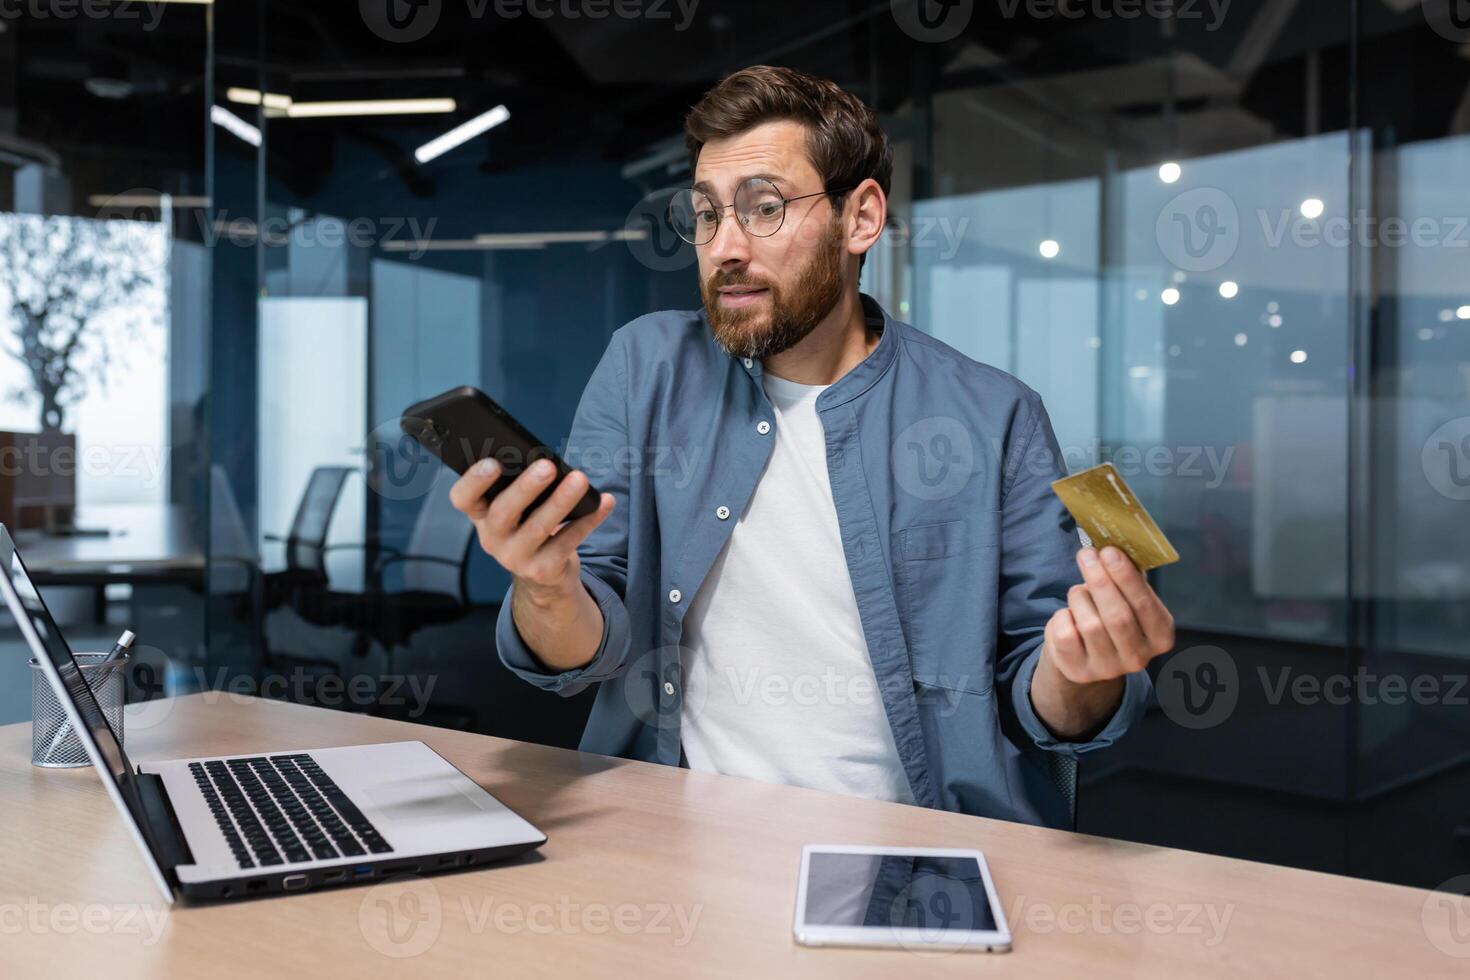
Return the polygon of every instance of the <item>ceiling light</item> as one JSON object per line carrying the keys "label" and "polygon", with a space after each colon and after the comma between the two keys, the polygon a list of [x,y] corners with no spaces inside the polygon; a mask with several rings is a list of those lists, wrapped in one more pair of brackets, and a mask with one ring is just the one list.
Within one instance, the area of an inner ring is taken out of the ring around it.
{"label": "ceiling light", "polygon": [[1457,308],[1456,313],[1456,317],[1461,320],[1470,320],[1470,303]]}
{"label": "ceiling light", "polygon": [[214,104],[211,108],[211,121],[225,129],[234,135],[255,147],[261,146],[262,138],[260,130],[256,127],[247,123],[223,107]]}
{"label": "ceiling light", "polygon": [[453,113],[456,109],[456,101],[451,98],[427,98],[421,99],[367,100],[307,102],[291,102],[286,108],[286,115],[291,118],[308,118]]}
{"label": "ceiling light", "polygon": [[226,100],[239,104],[257,106],[263,103],[266,108],[284,110],[288,110],[292,104],[292,100],[289,96],[280,94],[267,92],[263,94],[258,90],[236,87],[231,87],[226,90]]}
{"label": "ceiling light", "polygon": [[1321,199],[1315,198],[1309,198],[1302,201],[1300,207],[1300,213],[1305,217],[1309,219],[1314,219],[1320,217],[1324,210],[1325,205]]}
{"label": "ceiling light", "polygon": [[1039,243],[1039,251],[1042,257],[1049,259],[1055,258],[1060,253],[1060,247],[1058,242],[1049,238]]}
{"label": "ceiling light", "polygon": [[1248,343],[1248,336],[1243,332],[1235,334],[1234,340],[1235,346],[1242,347]]}
{"label": "ceiling light", "polygon": [[1180,298],[1180,293],[1178,289],[1171,286],[1161,291],[1160,298],[1163,303],[1168,306],[1172,306],[1178,303]]}
{"label": "ceiling light", "polygon": [[1226,299],[1232,299],[1238,294],[1239,288],[1236,282],[1227,280],[1219,284],[1218,289],[1220,296]]}
{"label": "ceiling light", "polygon": [[1182,168],[1177,162],[1169,161],[1160,165],[1158,169],[1158,176],[1161,181],[1167,184],[1172,184],[1179,180],[1182,173]]}
{"label": "ceiling light", "polygon": [[499,105],[494,108],[471,119],[418,148],[413,155],[421,165],[428,162],[508,120],[511,115],[505,105]]}
{"label": "ceiling light", "polygon": [[1292,363],[1299,364],[1306,362],[1308,356],[1304,350],[1296,349],[1290,355],[1290,359]]}

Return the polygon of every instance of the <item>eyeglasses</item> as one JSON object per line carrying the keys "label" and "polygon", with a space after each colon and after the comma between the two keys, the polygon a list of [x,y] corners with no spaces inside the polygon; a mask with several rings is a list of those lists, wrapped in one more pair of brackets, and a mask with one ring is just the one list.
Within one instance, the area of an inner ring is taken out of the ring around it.
{"label": "eyeglasses", "polygon": [[769,180],[757,177],[748,179],[740,184],[730,205],[716,205],[703,191],[684,189],[676,193],[668,206],[668,221],[679,236],[688,243],[701,247],[714,239],[724,211],[733,208],[742,225],[748,233],[756,237],[770,237],[783,227],[787,204],[809,198],[846,193],[851,187],[820,191],[788,198]]}

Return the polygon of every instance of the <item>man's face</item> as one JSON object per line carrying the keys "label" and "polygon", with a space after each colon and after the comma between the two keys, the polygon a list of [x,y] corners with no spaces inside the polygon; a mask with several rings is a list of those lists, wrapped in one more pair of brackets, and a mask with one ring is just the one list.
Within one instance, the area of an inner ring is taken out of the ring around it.
{"label": "man's face", "polygon": [[743,228],[731,206],[738,187],[753,176],[772,181],[785,199],[823,191],[822,181],[806,154],[806,129],[791,121],[768,122],[734,138],[708,142],[700,149],[693,186],[722,211],[714,239],[696,248],[703,300],[716,340],[733,356],[760,358],[780,353],[803,339],[835,307],[845,282],[847,252],[841,216],[826,196],[808,197],[786,205],[783,225],[770,237],[757,237]]}

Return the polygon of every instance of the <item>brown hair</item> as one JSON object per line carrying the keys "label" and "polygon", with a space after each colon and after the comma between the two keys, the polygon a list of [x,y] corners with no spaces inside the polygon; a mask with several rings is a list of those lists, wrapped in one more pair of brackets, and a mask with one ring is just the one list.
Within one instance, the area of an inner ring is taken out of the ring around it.
{"label": "brown hair", "polygon": [[872,177],[887,195],[893,167],[893,152],[873,110],[856,97],[831,82],[788,68],[761,65],[745,68],[726,77],[700,99],[685,120],[685,141],[693,172],[702,148],[708,140],[734,137],[768,121],[791,120],[807,127],[807,154],[828,191],[836,204],[844,195],[840,192]]}

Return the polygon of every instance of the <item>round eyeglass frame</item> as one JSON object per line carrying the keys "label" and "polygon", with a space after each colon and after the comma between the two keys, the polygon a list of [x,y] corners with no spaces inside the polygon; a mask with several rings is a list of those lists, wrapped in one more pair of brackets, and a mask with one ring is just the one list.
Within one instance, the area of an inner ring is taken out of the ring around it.
{"label": "round eyeglass frame", "polygon": [[704,194],[691,189],[684,189],[669,202],[665,217],[670,226],[682,240],[697,247],[707,244],[715,239],[725,211],[738,208],[741,193],[749,186],[763,184],[769,186],[781,202],[781,219],[772,230],[763,234],[753,229],[748,215],[743,215],[737,210],[736,215],[745,231],[755,237],[766,238],[777,234],[784,225],[788,205],[794,202],[817,197],[842,195],[854,189],[857,185],[831,189],[826,189],[808,194],[786,197],[772,180],[761,177],[752,177],[742,182],[736,189],[734,202],[726,205],[715,205],[710,202],[716,214],[711,233],[703,241],[685,234],[673,216],[674,207],[683,195]]}

